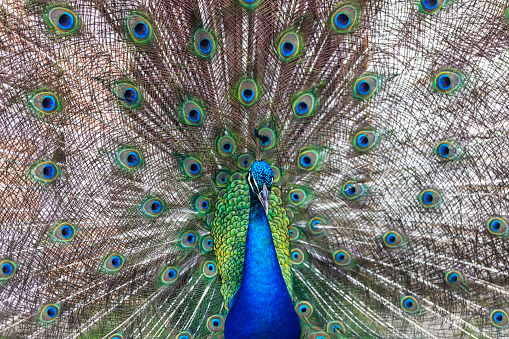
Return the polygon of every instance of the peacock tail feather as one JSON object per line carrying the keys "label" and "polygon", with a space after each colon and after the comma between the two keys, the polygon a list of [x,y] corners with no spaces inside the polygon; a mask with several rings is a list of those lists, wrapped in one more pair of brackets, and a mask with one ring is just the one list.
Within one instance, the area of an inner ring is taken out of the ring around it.
{"label": "peacock tail feather", "polygon": [[[509,232],[508,132],[509,6],[506,1],[428,0],[339,0],[67,0],[0,0],[0,338],[169,338],[174,339],[223,338],[232,300],[242,284],[251,199],[247,175],[257,159],[268,162],[273,173],[268,220],[279,268],[300,323],[300,338],[509,338],[508,236]],[[259,308],[260,316],[271,310]]]}

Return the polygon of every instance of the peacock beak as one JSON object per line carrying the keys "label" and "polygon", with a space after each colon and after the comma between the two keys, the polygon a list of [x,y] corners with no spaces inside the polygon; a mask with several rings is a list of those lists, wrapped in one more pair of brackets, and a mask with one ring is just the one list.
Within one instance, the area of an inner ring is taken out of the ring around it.
{"label": "peacock beak", "polygon": [[262,189],[260,193],[258,193],[258,195],[260,202],[261,202],[267,216],[268,214],[270,202],[270,192],[265,184],[264,184]]}

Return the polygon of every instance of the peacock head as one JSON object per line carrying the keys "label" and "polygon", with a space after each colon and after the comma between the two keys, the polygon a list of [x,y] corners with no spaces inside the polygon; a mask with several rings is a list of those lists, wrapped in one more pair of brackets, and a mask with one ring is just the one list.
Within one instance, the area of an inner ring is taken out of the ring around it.
{"label": "peacock head", "polygon": [[270,194],[272,186],[272,182],[274,177],[272,170],[270,166],[267,162],[263,161],[255,161],[251,166],[247,177],[251,192],[257,196],[264,208],[266,215],[268,212],[270,201]]}

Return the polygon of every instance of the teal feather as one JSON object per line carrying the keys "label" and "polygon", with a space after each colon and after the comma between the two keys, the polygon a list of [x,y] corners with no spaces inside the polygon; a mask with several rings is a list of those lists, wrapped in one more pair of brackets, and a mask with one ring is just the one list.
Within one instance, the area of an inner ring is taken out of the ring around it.
{"label": "teal feather", "polygon": [[[243,338],[227,329],[249,328],[248,337],[278,337],[266,329],[269,323],[299,338],[509,338],[508,260],[509,244],[507,81],[509,74],[509,9],[506,1],[428,0],[403,1],[247,0],[195,0],[33,1],[3,0],[0,13],[0,338]],[[249,181],[262,160],[268,164],[257,182]],[[263,285],[276,280],[273,297]],[[262,196],[263,182],[271,189]]]}

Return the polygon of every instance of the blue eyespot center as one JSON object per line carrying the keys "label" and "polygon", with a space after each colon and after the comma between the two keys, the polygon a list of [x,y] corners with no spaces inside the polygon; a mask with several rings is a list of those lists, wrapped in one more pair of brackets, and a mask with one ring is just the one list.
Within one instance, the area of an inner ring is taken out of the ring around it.
{"label": "blue eyespot center", "polygon": [[447,90],[451,88],[451,80],[449,76],[445,74],[442,75],[438,77],[438,84],[439,88],[443,90]]}
{"label": "blue eyespot center", "polygon": [[281,51],[284,56],[286,57],[290,56],[294,53],[295,49],[295,45],[289,42],[284,42],[281,47]]}
{"label": "blue eyespot center", "polygon": [[435,9],[438,5],[438,1],[436,0],[423,0],[423,4],[426,9],[431,10]]}
{"label": "blue eyespot center", "polygon": [[357,91],[358,89],[359,94],[364,95],[366,95],[370,93],[370,85],[364,80],[363,80],[359,82],[357,86]]}
{"label": "blue eyespot center", "polygon": [[66,12],[60,15],[58,22],[58,26],[63,29],[67,29],[71,28],[74,22],[74,18],[73,17],[70,13]]}
{"label": "blue eyespot center", "polygon": [[211,247],[213,243],[214,242],[210,239],[207,240],[207,244],[210,248]]}
{"label": "blue eyespot center", "polygon": [[289,235],[292,236],[293,236],[294,233],[293,230],[289,230]]}
{"label": "blue eyespot center", "polygon": [[209,205],[208,201],[203,201],[202,203],[202,207],[203,209],[207,209]]}
{"label": "blue eyespot center", "polygon": [[127,157],[127,163],[129,166],[133,166],[133,167],[137,165],[139,161],[139,157],[137,153],[133,152],[130,152]]}
{"label": "blue eyespot center", "polygon": [[183,336],[179,336],[179,339],[189,339],[189,336],[185,335],[181,335]]}
{"label": "blue eyespot center", "polygon": [[347,195],[351,196],[355,195],[356,191],[356,187],[354,185],[350,184],[346,187],[345,193],[346,192]]}
{"label": "blue eyespot center", "polygon": [[43,174],[44,178],[48,179],[52,178],[55,174],[55,170],[56,171],[54,166],[50,164],[45,164],[43,168]]}
{"label": "blue eyespot center", "polygon": [[191,233],[189,235],[188,233],[187,239],[188,243],[192,244],[193,242],[194,244],[195,239],[195,235]]}
{"label": "blue eyespot center", "polygon": [[293,260],[294,259],[298,259],[299,257],[299,253],[297,252],[293,252],[292,255]]}
{"label": "blue eyespot center", "polygon": [[413,306],[414,302],[410,299],[409,299],[404,302],[404,306],[408,309],[409,309]]}
{"label": "blue eyespot center", "polygon": [[426,192],[423,196],[423,202],[426,204],[431,204],[433,201],[433,193],[429,192]]}
{"label": "blue eyespot center", "polygon": [[453,283],[457,282],[458,278],[459,278],[458,274],[454,273],[452,274],[450,274],[449,279],[450,282]]}
{"label": "blue eyespot center", "polygon": [[201,53],[207,54],[211,51],[212,47],[212,43],[210,39],[206,38],[200,41],[198,45],[199,45],[199,49]]}
{"label": "blue eyespot center", "polygon": [[56,308],[52,306],[46,309],[46,313],[50,318],[54,318],[56,316],[57,312]]}
{"label": "blue eyespot center", "polygon": [[212,272],[215,271],[215,265],[211,264],[207,264],[209,265],[207,266],[208,270]]}
{"label": "blue eyespot center", "polygon": [[340,332],[341,328],[341,326],[336,324],[332,326],[331,330],[333,333],[337,333]]}
{"label": "blue eyespot center", "polygon": [[309,156],[305,155],[301,157],[301,161],[300,161],[302,166],[306,167],[310,167],[312,162],[311,158]]}
{"label": "blue eyespot center", "polygon": [[251,102],[254,98],[254,94],[253,90],[249,89],[244,89],[242,92],[242,96],[243,100],[247,102]]}
{"label": "blue eyespot center", "polygon": [[501,226],[501,222],[498,220],[493,220],[490,225],[492,230],[496,232],[500,230]]}
{"label": "blue eyespot center", "polygon": [[299,195],[296,193],[292,193],[291,196],[292,200],[296,202],[299,201]]}
{"label": "blue eyespot center", "polygon": [[142,22],[140,22],[134,26],[133,31],[134,35],[138,38],[142,39],[147,37],[149,34],[149,29],[146,23]]}
{"label": "blue eyespot center", "polygon": [[167,273],[169,278],[172,279],[176,277],[176,270],[174,269],[169,269]]}
{"label": "blue eyespot center", "polygon": [[212,321],[212,325],[215,327],[217,327],[221,325],[221,321],[217,319],[213,319]]}
{"label": "blue eyespot center", "polygon": [[226,183],[227,179],[226,181],[226,177],[222,177],[224,178],[221,178],[221,182],[224,183]]}
{"label": "blue eyespot center", "polygon": [[228,153],[231,152],[232,148],[232,145],[229,143],[225,143],[222,148],[223,150],[224,151]]}
{"label": "blue eyespot center", "polygon": [[193,122],[198,122],[200,119],[200,114],[199,110],[195,109],[193,109],[188,112],[188,118]]}
{"label": "blue eyespot center", "polygon": [[137,91],[132,88],[130,88],[126,90],[123,95],[123,98],[126,104],[129,105],[133,104],[137,102]]}
{"label": "blue eyespot center", "polygon": [[351,20],[350,19],[346,14],[340,12],[340,13],[337,14],[335,18],[335,23],[338,27],[342,29],[347,28],[350,24]]}
{"label": "blue eyespot center", "polygon": [[443,144],[439,146],[439,155],[445,158],[446,157],[449,155],[450,151],[449,145]]}
{"label": "blue eyespot center", "polygon": [[390,244],[394,244],[396,240],[396,236],[395,235],[391,233],[391,235],[390,233],[387,237],[387,242]]}
{"label": "blue eyespot center", "polygon": [[496,323],[500,323],[504,318],[504,314],[501,312],[497,312],[494,316],[493,318]]}
{"label": "blue eyespot center", "polygon": [[158,213],[160,212],[162,208],[162,204],[158,201],[153,201],[151,205],[151,211],[154,213]]}
{"label": "blue eyespot center", "polygon": [[336,259],[340,262],[342,262],[345,258],[345,254],[343,253],[338,253],[336,257]]}
{"label": "blue eyespot center", "polygon": [[302,101],[301,101],[297,103],[296,110],[297,114],[304,114],[308,112],[309,108],[308,104]]}
{"label": "blue eyespot center", "polygon": [[55,100],[52,96],[47,95],[43,97],[42,104],[42,108],[46,111],[50,111],[54,109],[56,105],[56,101]]}
{"label": "blue eyespot center", "polygon": [[192,164],[191,164],[190,168],[190,172],[193,174],[198,174],[200,170],[200,165],[198,163],[194,163]]}
{"label": "blue eyespot center", "polygon": [[4,263],[2,266],[2,271],[4,274],[4,275],[8,276],[13,272],[13,268],[12,264],[8,263]]}
{"label": "blue eyespot center", "polygon": [[271,140],[270,137],[266,136],[262,136],[262,138],[260,140],[262,146],[266,146],[270,144]]}
{"label": "blue eyespot center", "polygon": [[357,138],[357,143],[359,146],[360,147],[367,147],[369,144],[369,138],[364,134],[360,134]]}
{"label": "blue eyespot center", "polygon": [[301,307],[300,305],[299,312],[303,313],[307,312],[308,308],[308,306],[304,305],[302,305]]}
{"label": "blue eyespot center", "polygon": [[63,237],[67,239],[67,238],[71,237],[73,232],[71,227],[67,225],[66,225],[61,228],[61,233]]}
{"label": "blue eyespot center", "polygon": [[117,256],[113,256],[111,259],[111,263],[114,268],[118,268],[119,267],[121,263],[121,259]]}

